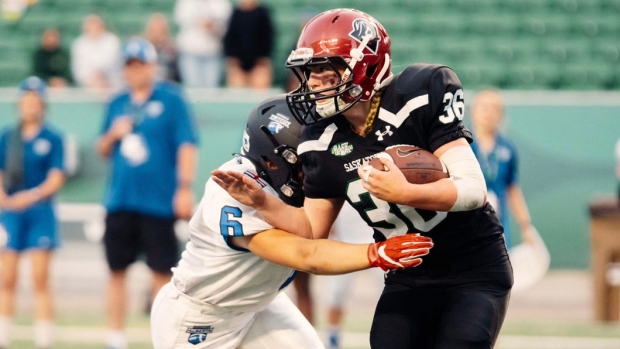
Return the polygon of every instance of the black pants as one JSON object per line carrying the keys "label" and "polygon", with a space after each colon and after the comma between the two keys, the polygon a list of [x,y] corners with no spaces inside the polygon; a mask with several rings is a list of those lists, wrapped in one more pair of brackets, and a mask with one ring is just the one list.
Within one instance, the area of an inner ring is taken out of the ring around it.
{"label": "black pants", "polygon": [[177,265],[179,257],[178,242],[174,230],[175,218],[162,218],[134,212],[121,211],[108,213],[106,217],[106,227],[103,241],[105,246],[106,258],[109,268],[114,271],[124,270],[131,264],[136,261],[139,255],[144,254],[149,268],[158,272],[169,273],[171,268]]}
{"label": "black pants", "polygon": [[494,345],[506,314],[512,283],[512,269],[504,246],[490,247],[498,249],[496,257],[484,264],[457,272],[447,270],[446,274],[441,276],[419,275],[413,276],[407,275],[408,279],[404,283],[402,277],[387,278],[385,287],[377,306],[370,334],[370,341],[372,349],[489,349]]}

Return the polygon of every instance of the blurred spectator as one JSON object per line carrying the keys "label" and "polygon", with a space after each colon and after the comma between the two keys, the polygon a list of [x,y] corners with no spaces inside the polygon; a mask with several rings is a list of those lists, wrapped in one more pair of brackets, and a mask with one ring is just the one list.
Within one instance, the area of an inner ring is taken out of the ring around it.
{"label": "blurred spectator", "polygon": [[32,76],[21,82],[17,109],[20,117],[16,125],[3,131],[0,136],[0,224],[2,235],[6,238],[1,255],[0,322],[0,348],[9,348],[11,330],[10,329],[15,310],[15,294],[18,282],[20,257],[27,251],[32,265],[32,285],[35,302],[34,341],[36,348],[46,349],[52,347],[53,322],[53,296],[49,279],[51,262],[54,250],[58,247],[60,238],[53,206],[55,193],[63,186],[65,179],[63,161],[63,137],[45,122],[45,84],[40,78]]}
{"label": "blurred spectator", "polygon": [[71,64],[73,77],[77,85],[82,87],[97,88],[106,88],[119,86],[120,81],[120,67],[119,63],[120,47],[120,42],[117,36],[107,30],[103,21],[98,15],[88,15],[83,22],[83,33],[73,43],[71,49]]}
{"label": "blurred spectator", "polygon": [[177,45],[179,52],[179,66],[181,77],[185,87],[194,88],[213,88],[218,87],[222,73],[222,38],[225,34],[232,7],[228,0],[177,0],[174,12],[176,20],[179,26],[179,32],[177,38]]}
{"label": "blurred spectator", "polygon": [[504,229],[504,235],[507,247],[513,247],[509,218],[509,208],[514,215],[521,228],[522,240],[527,243],[533,244],[530,216],[522,191],[518,183],[518,156],[516,147],[509,139],[500,132],[500,126],[504,116],[504,105],[501,96],[497,91],[485,90],[474,96],[471,109],[474,141],[472,144],[472,148],[480,164],[487,186],[487,200],[495,209]]}
{"label": "blurred spectator", "polygon": [[229,23],[228,30],[224,38],[224,50],[227,61],[227,85],[234,88],[247,87],[258,89],[266,89],[271,87],[273,79],[273,72],[271,60],[271,56],[274,43],[274,30],[269,10],[256,0],[240,0],[234,10]]}
{"label": "blurred spectator", "polygon": [[25,13],[29,6],[35,4],[38,0],[1,0],[0,4],[2,11],[3,18],[8,22],[16,22],[21,19],[24,13]]}
{"label": "blurred spectator", "polygon": [[157,52],[158,62],[158,77],[163,80],[178,82],[180,82],[180,78],[177,63],[177,50],[174,42],[171,37],[167,18],[163,13],[155,13],[150,16],[145,29],[145,38],[153,44]]}
{"label": "blurred spectator", "polygon": [[104,199],[106,211],[104,244],[110,275],[107,292],[109,333],[107,341],[109,349],[126,349],[127,343],[124,331],[127,304],[126,293],[127,268],[137,260],[138,256],[145,255],[147,264],[153,275],[152,294],[156,294],[162,286],[170,280],[172,267],[177,264],[179,249],[174,229],[175,219],[188,219],[193,213],[193,193],[192,188],[196,158],[197,129],[192,114],[177,85],[156,81],[157,55],[154,46],[144,39],[134,38],[129,40],[123,48],[124,75],[128,86],[109,102],[97,148],[100,155],[111,160],[110,177]]}
{"label": "blurred spectator", "polygon": [[64,87],[68,85],[71,79],[70,74],[70,64],[68,51],[61,46],[61,41],[60,32],[55,28],[49,28],[44,31],[41,40],[41,46],[35,51],[33,59],[33,74],[47,82],[48,86],[53,87]]}

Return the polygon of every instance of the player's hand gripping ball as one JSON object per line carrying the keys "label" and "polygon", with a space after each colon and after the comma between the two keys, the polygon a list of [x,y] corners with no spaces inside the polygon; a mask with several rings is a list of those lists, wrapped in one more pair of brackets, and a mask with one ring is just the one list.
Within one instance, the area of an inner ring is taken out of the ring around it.
{"label": "player's hand gripping ball", "polygon": [[378,170],[383,171],[388,169],[380,162],[379,158],[383,158],[393,162],[403,173],[409,183],[418,184],[424,184],[434,182],[443,178],[448,178],[449,174],[445,165],[432,153],[424,149],[409,145],[396,145],[387,147],[385,151],[378,154],[377,157],[371,160],[368,165]]}

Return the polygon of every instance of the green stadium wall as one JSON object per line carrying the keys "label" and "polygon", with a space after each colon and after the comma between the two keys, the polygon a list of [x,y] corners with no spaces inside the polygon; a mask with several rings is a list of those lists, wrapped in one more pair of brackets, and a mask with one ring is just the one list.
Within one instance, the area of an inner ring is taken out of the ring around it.
{"label": "green stadium wall", "polygon": [[[520,182],[530,210],[533,222],[547,243],[551,254],[553,268],[588,268],[590,260],[588,204],[596,199],[615,195],[617,186],[614,173],[614,146],[620,135],[620,94],[611,92],[590,93],[566,92],[503,92],[507,105],[506,133],[517,145],[520,157]],[[59,201],[76,203],[83,202],[100,202],[106,179],[107,163],[95,153],[94,144],[98,135],[104,111],[103,99],[88,98],[80,102],[66,96],[65,98],[51,98],[48,109],[48,121],[67,134],[73,135],[78,142],[80,164],[76,175],[70,178],[58,196]],[[242,133],[248,113],[264,96],[249,92],[245,94],[210,95],[203,93],[189,93],[200,130],[199,165],[194,191],[198,199],[211,170],[231,158],[231,154],[239,150]],[[16,121],[14,94],[0,91],[0,126],[4,127]],[[518,227],[513,225],[513,231],[518,232]],[[466,99],[473,93],[467,92]]]}

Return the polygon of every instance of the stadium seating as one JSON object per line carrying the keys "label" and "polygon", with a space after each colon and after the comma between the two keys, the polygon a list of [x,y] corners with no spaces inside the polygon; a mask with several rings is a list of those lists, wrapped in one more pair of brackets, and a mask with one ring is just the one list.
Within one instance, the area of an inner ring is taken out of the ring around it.
{"label": "stadium seating", "polygon": [[[282,64],[295,41],[303,15],[311,9],[317,12],[336,6],[357,8],[371,14],[383,23],[393,39],[393,65],[395,73],[415,62],[431,62],[445,64],[455,69],[467,88],[475,89],[490,85],[511,89],[620,89],[620,80],[617,67],[620,61],[620,0],[340,0],[336,3],[329,0],[261,0],[270,8],[276,25],[277,35],[274,70],[277,84],[282,85],[288,75]],[[89,13],[99,13],[112,29],[123,39],[141,33],[149,13],[160,11],[172,17],[174,0],[40,0],[18,23],[11,25],[4,23],[0,28],[0,86],[13,86],[30,72],[30,53],[37,44],[40,34],[46,27],[55,26],[61,29],[67,46],[79,34],[82,18]]]}

